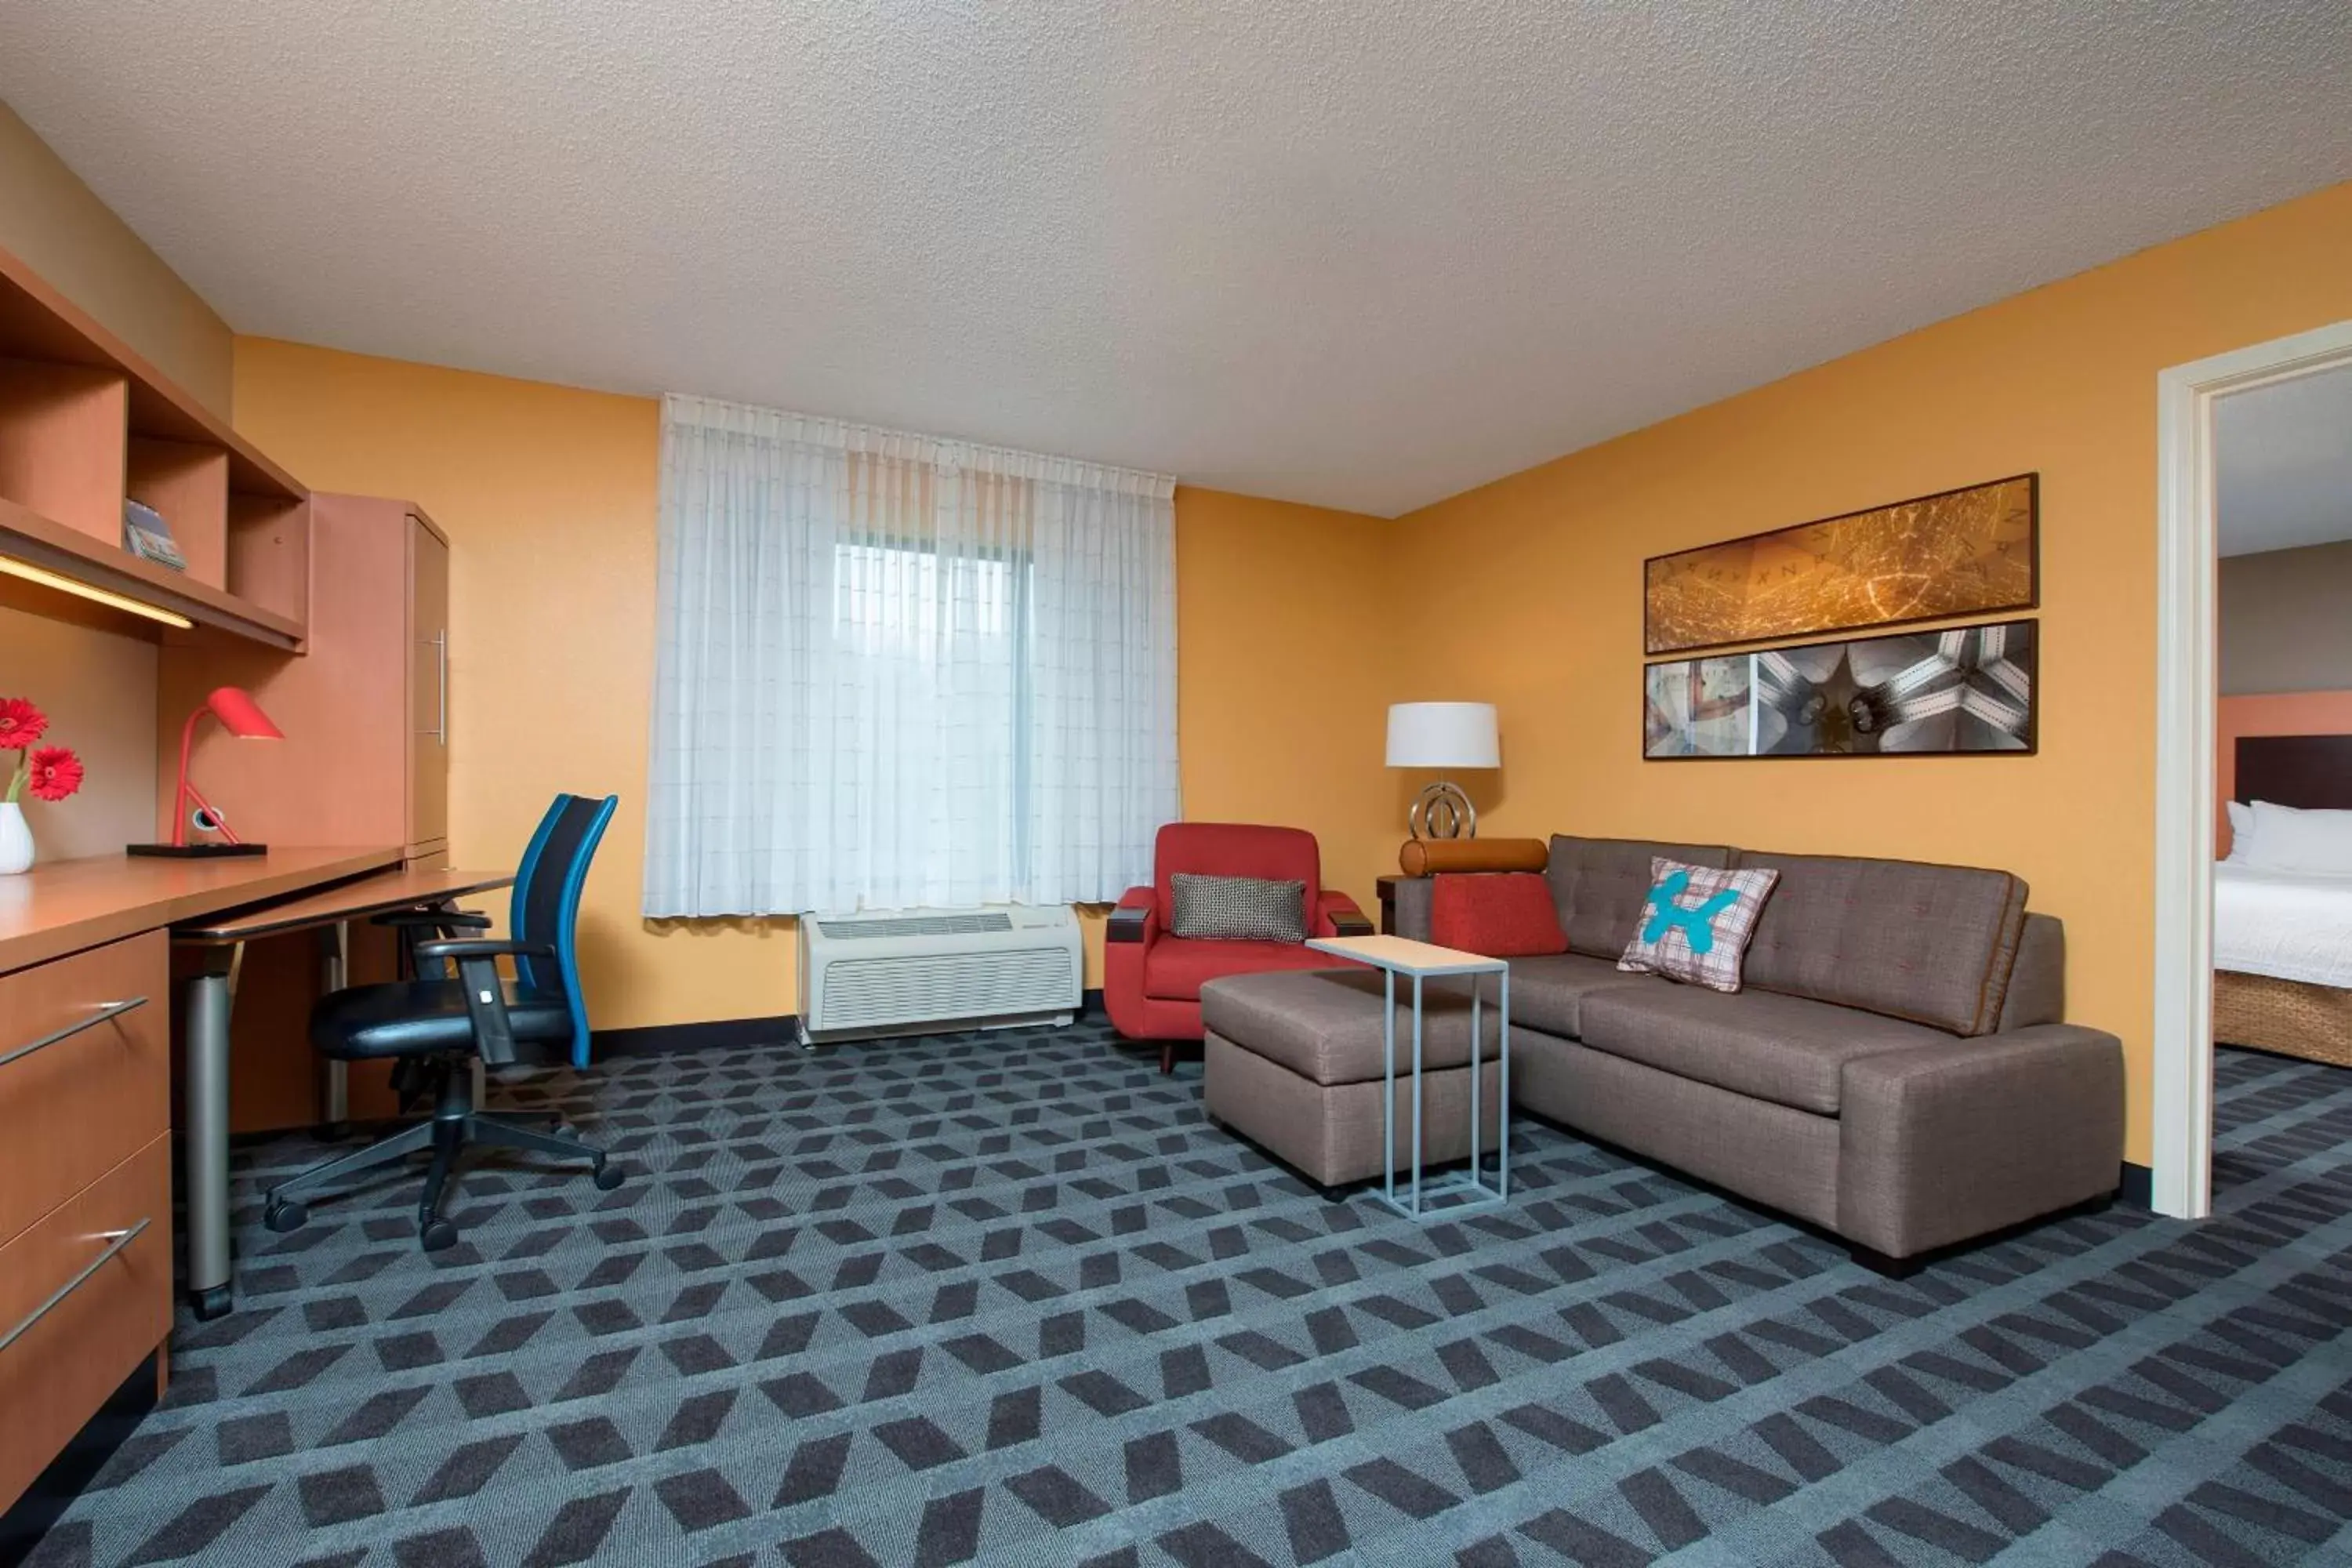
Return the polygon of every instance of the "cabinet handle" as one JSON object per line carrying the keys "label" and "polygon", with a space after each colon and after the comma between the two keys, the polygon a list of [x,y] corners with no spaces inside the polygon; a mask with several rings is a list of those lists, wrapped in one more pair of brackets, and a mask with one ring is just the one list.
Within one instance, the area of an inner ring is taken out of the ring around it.
{"label": "cabinet handle", "polygon": [[151,1218],[142,1217],[126,1229],[100,1233],[91,1239],[105,1238],[110,1244],[94,1259],[0,1338],[0,1352],[4,1352],[141,1236],[150,1226]]}
{"label": "cabinet handle", "polygon": [[142,995],[103,1005],[87,1016],[41,1037],[0,1055],[0,1067],[5,1066],[145,1005],[149,999]]}
{"label": "cabinet handle", "polygon": [[448,693],[447,634],[445,627],[430,639],[425,639],[436,651],[437,708],[436,726],[418,732],[434,736],[437,743],[446,748],[447,736],[447,697]]}

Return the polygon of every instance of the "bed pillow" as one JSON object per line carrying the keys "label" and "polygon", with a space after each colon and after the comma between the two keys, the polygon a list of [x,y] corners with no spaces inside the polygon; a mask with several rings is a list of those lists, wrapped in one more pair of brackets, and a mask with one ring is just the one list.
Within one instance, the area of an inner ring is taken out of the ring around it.
{"label": "bed pillow", "polygon": [[2328,875],[2352,875],[2352,810],[2300,810],[2257,800],[2252,806],[2252,838],[2244,865],[2256,869]]}
{"label": "bed pillow", "polygon": [[2250,864],[2254,825],[2252,805],[2233,800],[2226,803],[2227,818],[2231,833],[2231,848],[2225,858],[2225,863],[2242,865]]}
{"label": "bed pillow", "polygon": [[1737,993],[1742,985],[1742,962],[1764,901],[1780,877],[1778,869],[1752,868],[1735,871],[1688,865],[1663,857],[1654,857],[1652,868],[1653,883],[1642,910],[1639,924],[1617,965],[1621,971],[1656,973],[1669,979],[1697,984],[1720,992]]}

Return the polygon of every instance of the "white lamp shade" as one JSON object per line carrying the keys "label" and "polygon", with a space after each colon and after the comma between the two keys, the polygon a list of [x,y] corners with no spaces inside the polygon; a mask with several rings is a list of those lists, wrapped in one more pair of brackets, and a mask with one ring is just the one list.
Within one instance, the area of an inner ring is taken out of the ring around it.
{"label": "white lamp shade", "polygon": [[1421,702],[1391,704],[1388,710],[1386,764],[1392,767],[1492,769],[1500,766],[1496,709],[1492,704],[1470,702]]}

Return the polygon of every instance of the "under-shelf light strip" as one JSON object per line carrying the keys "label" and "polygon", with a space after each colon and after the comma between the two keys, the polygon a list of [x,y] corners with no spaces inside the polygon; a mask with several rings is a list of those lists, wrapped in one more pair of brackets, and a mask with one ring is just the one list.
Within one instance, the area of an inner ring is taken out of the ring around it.
{"label": "under-shelf light strip", "polygon": [[0,573],[70,594],[180,629],[190,629],[193,621],[180,614],[72,579],[62,574],[0,554]]}

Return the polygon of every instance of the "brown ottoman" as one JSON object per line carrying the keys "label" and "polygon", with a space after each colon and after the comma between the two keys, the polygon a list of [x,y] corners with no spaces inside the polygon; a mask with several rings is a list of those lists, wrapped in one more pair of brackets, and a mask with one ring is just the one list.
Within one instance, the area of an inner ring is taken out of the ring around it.
{"label": "brown ottoman", "polygon": [[[1391,1167],[1382,1162],[1383,975],[1353,966],[1326,971],[1264,973],[1213,980],[1201,987],[1205,1059],[1205,1102],[1209,1114],[1328,1188],[1381,1176]],[[1424,994],[1422,1156],[1425,1169],[1466,1160],[1469,1153],[1469,1001],[1466,986],[1431,982]],[[1393,1169],[1410,1170],[1412,1108],[1411,984],[1400,982],[1397,1005]],[[1492,984],[1482,1014],[1481,1147],[1493,1150],[1501,1122],[1499,1037]],[[1514,1027],[1514,1053],[1528,1036]]]}

